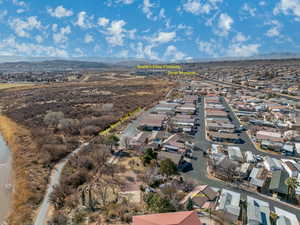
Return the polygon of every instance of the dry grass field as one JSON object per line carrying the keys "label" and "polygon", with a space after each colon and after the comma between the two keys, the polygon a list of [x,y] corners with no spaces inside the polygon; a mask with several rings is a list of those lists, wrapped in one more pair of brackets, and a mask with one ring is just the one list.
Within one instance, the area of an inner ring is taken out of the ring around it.
{"label": "dry grass field", "polygon": [[[149,78],[139,78],[135,79],[118,79],[88,82],[72,82],[34,85],[25,87],[21,85],[18,87],[0,86],[0,103],[2,116],[0,117],[1,131],[13,153],[13,163],[15,179],[13,209],[10,218],[10,225],[31,224],[35,211],[43,198],[51,168],[61,159],[76,148],[79,144],[79,140],[88,139],[93,137],[123,116],[139,107],[147,107],[159,101],[175,84],[165,80]],[[50,112],[58,112],[61,117],[57,124],[47,124],[45,118]]]}

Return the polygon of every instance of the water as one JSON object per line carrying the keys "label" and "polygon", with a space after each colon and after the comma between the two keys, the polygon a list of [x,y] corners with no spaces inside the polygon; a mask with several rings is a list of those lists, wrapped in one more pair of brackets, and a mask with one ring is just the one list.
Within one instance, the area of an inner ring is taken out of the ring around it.
{"label": "water", "polygon": [[0,134],[0,224],[4,224],[5,219],[8,215],[10,207],[11,187],[11,160],[12,162],[10,150],[8,148],[2,136]]}

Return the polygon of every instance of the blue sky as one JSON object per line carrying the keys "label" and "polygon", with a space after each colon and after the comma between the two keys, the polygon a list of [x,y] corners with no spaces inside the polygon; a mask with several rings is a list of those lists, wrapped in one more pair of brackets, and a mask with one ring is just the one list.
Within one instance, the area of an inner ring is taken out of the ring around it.
{"label": "blue sky", "polygon": [[141,58],[157,60],[169,60],[173,61],[217,57],[245,57],[253,55],[274,52],[300,52],[300,0],[176,0],[72,0],[0,0],[0,56],[85,57],[100,57]]}

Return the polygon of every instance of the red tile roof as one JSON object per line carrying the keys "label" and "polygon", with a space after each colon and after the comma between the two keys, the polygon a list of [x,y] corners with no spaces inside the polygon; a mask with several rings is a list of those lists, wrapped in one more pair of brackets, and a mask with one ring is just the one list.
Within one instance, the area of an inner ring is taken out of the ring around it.
{"label": "red tile roof", "polygon": [[154,214],[139,216],[134,216],[133,219],[133,225],[200,225],[202,224],[198,218],[198,217],[194,211],[187,211],[185,212],[164,213],[158,214]]}

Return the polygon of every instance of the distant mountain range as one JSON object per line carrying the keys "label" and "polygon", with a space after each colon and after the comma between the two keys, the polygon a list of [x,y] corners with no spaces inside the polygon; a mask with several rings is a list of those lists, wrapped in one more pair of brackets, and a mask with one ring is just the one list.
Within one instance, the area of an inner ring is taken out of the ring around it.
{"label": "distant mountain range", "polygon": [[[28,57],[0,56],[0,72],[3,71],[19,72],[28,71],[55,71],[78,70],[93,69],[102,70],[107,69],[130,68],[140,64],[150,64],[169,63],[155,60],[140,59],[134,58],[127,58],[91,57],[62,58],[50,57]],[[187,61],[173,62],[174,63],[186,63],[193,62],[193,63],[225,61],[250,60],[260,60],[279,59],[283,59],[300,58],[300,53],[294,53],[286,52],[284,53],[272,53],[262,54],[254,56],[248,57],[234,57],[212,58],[207,58],[195,59]]]}

